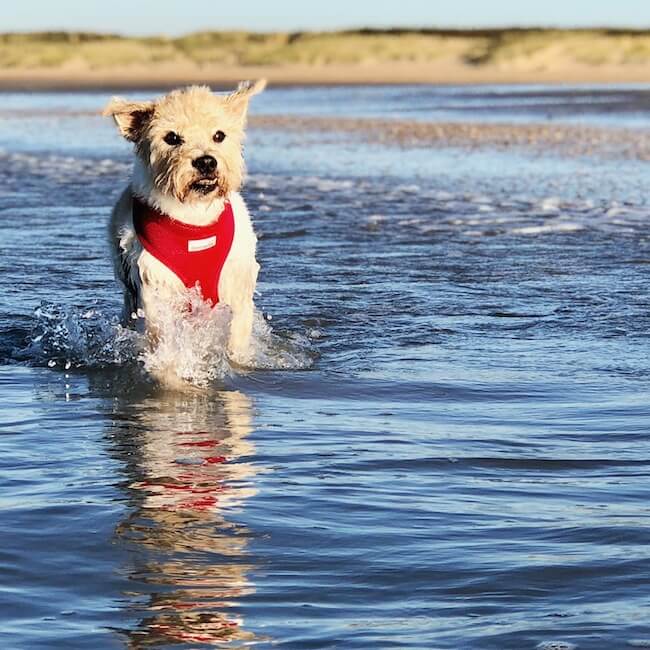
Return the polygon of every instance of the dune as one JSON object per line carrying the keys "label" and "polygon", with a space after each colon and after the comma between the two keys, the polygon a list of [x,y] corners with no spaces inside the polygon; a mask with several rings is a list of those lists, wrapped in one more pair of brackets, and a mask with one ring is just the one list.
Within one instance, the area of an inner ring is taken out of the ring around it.
{"label": "dune", "polygon": [[487,83],[575,83],[650,82],[650,32],[629,30],[576,30],[505,29],[501,30],[367,30],[319,33],[284,33],[204,32],[177,38],[130,38],[112,35],[61,32],[22,34],[0,34],[0,88],[49,88],[53,89],[121,87],[161,88],[190,83],[206,83],[217,86],[229,85],[240,79],[265,76],[274,84]]}

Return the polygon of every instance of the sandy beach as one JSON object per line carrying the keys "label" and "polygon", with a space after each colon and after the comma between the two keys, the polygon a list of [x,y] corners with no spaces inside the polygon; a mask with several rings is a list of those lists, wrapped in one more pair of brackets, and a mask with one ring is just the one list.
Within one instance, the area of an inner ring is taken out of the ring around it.
{"label": "sandy beach", "polygon": [[561,61],[544,69],[512,64],[505,65],[469,66],[453,60],[441,60],[428,63],[384,62],[380,63],[313,65],[300,64],[243,66],[213,65],[200,65],[184,63],[93,69],[77,62],[59,67],[13,68],[0,68],[0,90],[42,90],[161,89],[197,83],[220,87],[230,86],[243,79],[266,78],[272,85],[381,84],[570,84],[650,83],[650,66],[643,64],[592,66]]}

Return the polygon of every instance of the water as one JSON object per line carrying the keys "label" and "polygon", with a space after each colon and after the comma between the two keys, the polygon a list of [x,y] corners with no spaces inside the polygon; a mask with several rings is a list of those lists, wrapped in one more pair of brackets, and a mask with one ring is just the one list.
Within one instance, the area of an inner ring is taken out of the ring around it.
{"label": "water", "polygon": [[[4,648],[203,648],[212,647],[517,649],[649,647],[650,497],[648,234],[647,163],[593,155],[573,158],[549,151],[405,147],[364,141],[348,134],[254,129],[246,146],[250,175],[245,193],[260,235],[261,276],[257,333],[259,369],[232,371],[215,349],[208,358],[186,348],[184,359],[200,380],[184,391],[162,390],[148,378],[138,339],[118,326],[120,299],[103,237],[110,209],[128,176],[128,151],[108,122],[92,113],[107,100],[104,94],[6,94],[0,122],[0,337],[1,527],[0,645]],[[630,110],[612,105],[612,95],[623,92],[640,128],[648,128],[647,89],[413,88],[271,90],[254,102],[259,113],[389,116],[438,119],[431,97],[453,96],[456,119],[481,120],[490,101],[490,120],[535,122],[546,119],[536,108],[540,93],[563,107],[557,120],[593,122],[608,128],[630,125]]]}

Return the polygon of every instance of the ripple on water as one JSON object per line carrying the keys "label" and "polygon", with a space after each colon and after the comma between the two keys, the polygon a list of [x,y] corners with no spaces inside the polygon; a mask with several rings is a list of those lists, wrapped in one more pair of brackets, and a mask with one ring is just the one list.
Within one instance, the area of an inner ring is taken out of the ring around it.
{"label": "ripple on water", "polygon": [[[255,367],[278,372],[232,367],[223,351],[227,314],[217,310],[171,324],[158,356],[117,319],[120,297],[105,246],[105,225],[111,205],[128,180],[128,147],[100,117],[48,116],[48,106],[100,107],[106,97],[21,94],[17,109],[42,103],[40,118],[26,114],[0,121],[0,238],[4,246],[0,262],[0,473],[3,514],[0,562],[10,585],[0,592],[5,647],[107,648],[260,646],[512,650],[577,647],[584,650],[650,646],[647,585],[650,569],[648,339],[650,330],[646,164],[504,151],[385,146],[329,134],[252,130],[246,150],[251,175],[244,192],[260,236],[259,310],[255,333]],[[398,103],[430,117],[432,98],[499,103],[557,96],[555,89],[334,88],[270,90],[270,101],[297,111],[339,98],[358,108],[360,94],[384,115]],[[149,374],[170,366],[193,390],[160,390]],[[561,105],[571,93],[593,98],[595,89],[562,89]]]}

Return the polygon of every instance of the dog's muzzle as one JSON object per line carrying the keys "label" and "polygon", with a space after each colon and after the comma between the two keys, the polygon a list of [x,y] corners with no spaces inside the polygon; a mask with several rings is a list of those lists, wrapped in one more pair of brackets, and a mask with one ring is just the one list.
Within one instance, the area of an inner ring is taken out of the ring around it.
{"label": "dog's muzzle", "polygon": [[192,165],[199,173],[201,177],[190,184],[190,190],[204,194],[208,194],[215,190],[218,186],[217,169],[217,160],[212,156],[208,155],[204,155],[193,160]]}

